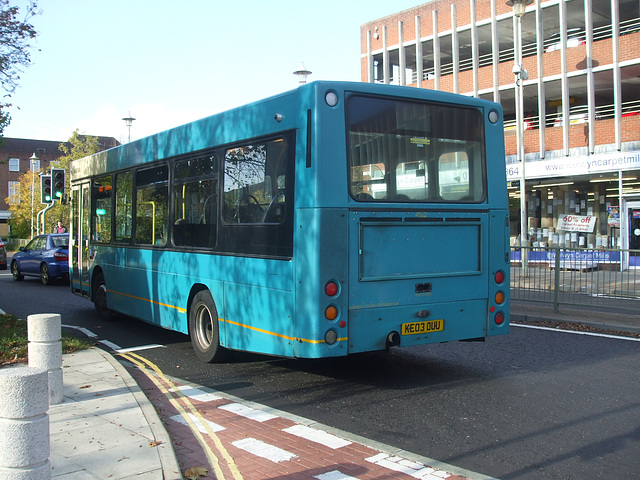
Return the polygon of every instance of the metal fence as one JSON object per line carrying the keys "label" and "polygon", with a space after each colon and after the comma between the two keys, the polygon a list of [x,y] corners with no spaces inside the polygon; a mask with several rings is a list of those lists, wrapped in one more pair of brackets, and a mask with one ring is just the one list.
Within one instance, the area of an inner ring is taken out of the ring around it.
{"label": "metal fence", "polygon": [[640,308],[640,250],[566,248],[554,247],[543,248],[533,247],[511,247],[511,298],[515,300],[525,300],[552,304],[556,313],[561,305],[596,306],[614,310],[639,312]]}

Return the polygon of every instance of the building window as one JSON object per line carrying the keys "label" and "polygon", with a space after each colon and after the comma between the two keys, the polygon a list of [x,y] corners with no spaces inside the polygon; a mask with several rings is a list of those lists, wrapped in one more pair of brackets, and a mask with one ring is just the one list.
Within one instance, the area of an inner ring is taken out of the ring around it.
{"label": "building window", "polygon": [[16,205],[20,203],[20,182],[14,181],[8,181],[8,194],[9,204],[13,204]]}
{"label": "building window", "polygon": [[20,170],[20,159],[18,158],[10,158],[9,161],[9,171],[12,172],[19,172]]}

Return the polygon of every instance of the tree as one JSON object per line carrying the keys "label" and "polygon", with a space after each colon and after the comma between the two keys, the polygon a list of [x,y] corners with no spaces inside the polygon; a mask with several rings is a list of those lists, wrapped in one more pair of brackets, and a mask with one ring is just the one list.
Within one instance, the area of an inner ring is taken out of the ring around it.
{"label": "tree", "polygon": [[[33,198],[32,194],[32,183],[33,173],[30,171],[25,173],[20,177],[19,196],[19,204],[13,199],[7,198],[5,202],[9,203],[11,215],[9,221],[11,228],[12,236],[20,238],[28,238],[30,234],[32,215],[32,210],[34,225],[37,212],[43,209],[46,205],[41,203],[39,172],[35,172],[35,185],[33,185]],[[68,141],[59,145],[59,149],[64,155],[52,163],[52,167],[65,169],[65,192],[69,195],[70,178],[69,173],[69,165],[71,161],[99,152],[98,137],[81,134],[75,129]],[[62,221],[67,227],[70,216],[70,206],[68,202],[55,201],[53,207],[46,212],[46,232],[51,232],[57,221]]]}
{"label": "tree", "polygon": [[22,12],[19,6],[11,5],[11,0],[0,0],[0,85],[5,92],[0,101],[0,137],[10,121],[10,116],[7,109],[12,105],[6,101],[14,93],[24,67],[30,65],[30,42],[36,38],[37,33],[34,27],[29,23],[30,19],[39,13],[36,0],[29,1]]}

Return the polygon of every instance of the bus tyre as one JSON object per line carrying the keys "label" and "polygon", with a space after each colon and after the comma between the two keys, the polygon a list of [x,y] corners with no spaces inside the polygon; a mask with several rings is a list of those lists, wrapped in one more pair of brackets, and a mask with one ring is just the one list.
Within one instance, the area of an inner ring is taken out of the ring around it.
{"label": "bus tyre", "polygon": [[112,313],[107,304],[107,292],[106,285],[103,274],[101,272],[96,275],[93,284],[93,295],[92,295],[95,308],[100,317],[104,320],[112,320]]}
{"label": "bus tyre", "polygon": [[201,361],[209,363],[216,362],[223,360],[226,356],[227,351],[220,344],[218,317],[217,310],[210,292],[207,290],[202,290],[194,296],[189,312],[189,332],[193,349],[196,355]]}

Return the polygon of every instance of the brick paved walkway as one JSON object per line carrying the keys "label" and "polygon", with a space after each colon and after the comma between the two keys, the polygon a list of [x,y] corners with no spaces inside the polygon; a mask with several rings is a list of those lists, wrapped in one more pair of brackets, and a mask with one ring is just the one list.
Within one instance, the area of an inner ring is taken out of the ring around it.
{"label": "brick paved walkway", "polygon": [[129,368],[130,372],[155,407],[169,432],[182,472],[197,474],[194,468],[200,467],[208,471],[207,478],[257,480],[271,479],[284,480],[393,480],[411,479],[434,480],[462,480],[466,478],[369,447],[321,430],[312,422],[296,421],[283,417],[279,411],[247,402],[233,400],[222,394],[177,384],[162,375],[147,369]]}

